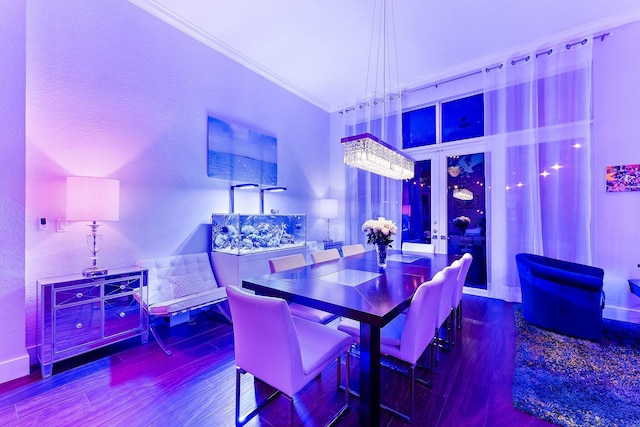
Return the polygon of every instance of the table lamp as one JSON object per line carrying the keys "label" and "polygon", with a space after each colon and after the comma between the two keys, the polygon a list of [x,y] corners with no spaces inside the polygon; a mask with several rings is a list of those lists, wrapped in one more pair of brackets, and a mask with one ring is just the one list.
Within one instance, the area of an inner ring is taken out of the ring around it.
{"label": "table lamp", "polygon": [[330,238],[330,219],[334,219],[338,217],[338,199],[320,199],[320,217],[327,219],[327,237],[326,241],[328,242],[332,241]]}
{"label": "table lamp", "polygon": [[91,232],[87,237],[87,242],[91,255],[92,264],[81,272],[86,276],[98,276],[107,274],[107,269],[97,266],[97,254],[100,249],[103,236],[97,233],[100,224],[96,221],[119,221],[119,180],[94,177],[79,177],[67,177],[66,182],[67,191],[66,212],[66,220],[71,221],[90,221]]}

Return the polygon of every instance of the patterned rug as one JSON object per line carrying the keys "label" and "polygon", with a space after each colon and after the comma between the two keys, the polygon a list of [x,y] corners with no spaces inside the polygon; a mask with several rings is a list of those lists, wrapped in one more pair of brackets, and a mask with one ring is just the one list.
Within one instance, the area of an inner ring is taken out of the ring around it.
{"label": "patterned rug", "polygon": [[513,391],[513,403],[515,408],[562,426],[640,426],[640,325],[604,319],[603,340],[599,343],[564,336],[535,327],[524,320],[521,313],[520,305],[516,305],[514,313],[516,332],[516,354]]}

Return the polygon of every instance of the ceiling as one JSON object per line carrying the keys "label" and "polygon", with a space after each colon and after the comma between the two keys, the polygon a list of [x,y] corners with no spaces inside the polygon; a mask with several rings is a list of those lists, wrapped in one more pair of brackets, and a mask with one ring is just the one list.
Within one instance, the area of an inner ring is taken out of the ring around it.
{"label": "ceiling", "polygon": [[397,61],[385,61],[393,67],[387,83],[373,80],[376,73],[382,75],[381,68],[369,63],[383,49],[373,42],[373,55],[369,54],[373,34],[378,34],[379,8],[374,21],[374,4],[380,5],[378,0],[128,0],[297,95],[330,112],[356,103],[372,92],[400,88],[415,87],[474,70],[499,60],[504,55],[513,55],[565,37],[580,37],[586,33],[600,31],[640,18],[640,8],[637,0],[393,0],[386,14],[388,22],[393,17],[396,43],[389,52],[397,54]]}

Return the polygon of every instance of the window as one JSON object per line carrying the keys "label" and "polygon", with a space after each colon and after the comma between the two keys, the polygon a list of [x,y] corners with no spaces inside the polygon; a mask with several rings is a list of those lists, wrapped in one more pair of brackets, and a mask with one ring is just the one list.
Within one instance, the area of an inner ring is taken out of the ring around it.
{"label": "window", "polygon": [[402,118],[402,130],[403,148],[412,148],[422,146],[436,144],[436,106],[432,105],[427,107],[403,113]]}
{"label": "window", "polygon": [[483,93],[471,96],[442,103],[442,142],[448,142],[483,136],[484,134],[484,112]]}

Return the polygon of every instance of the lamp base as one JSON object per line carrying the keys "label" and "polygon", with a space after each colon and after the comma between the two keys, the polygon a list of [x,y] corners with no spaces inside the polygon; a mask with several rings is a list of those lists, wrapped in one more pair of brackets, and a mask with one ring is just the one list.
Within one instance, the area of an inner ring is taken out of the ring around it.
{"label": "lamp base", "polygon": [[94,265],[86,268],[82,270],[82,272],[83,276],[87,277],[100,276],[106,275],[109,271],[105,268],[99,267]]}

